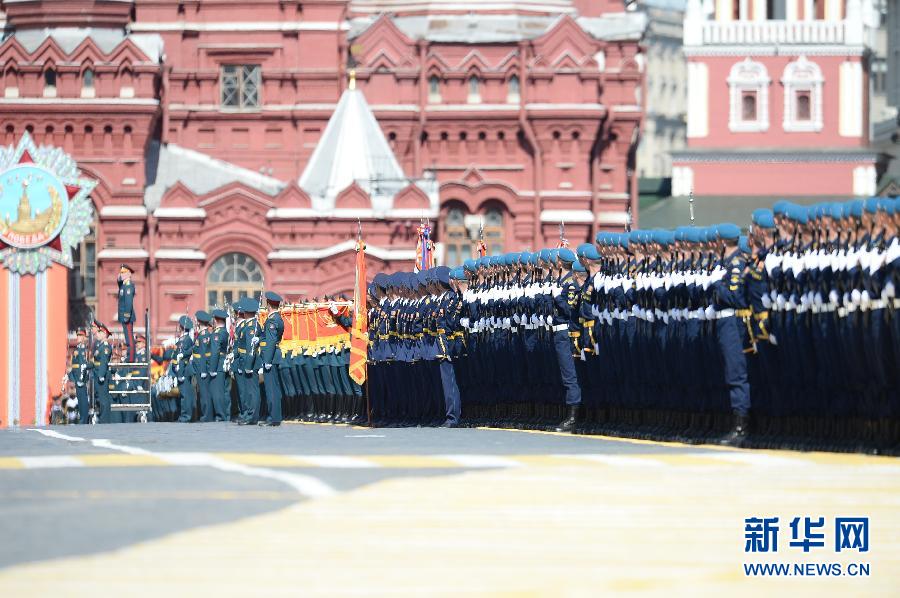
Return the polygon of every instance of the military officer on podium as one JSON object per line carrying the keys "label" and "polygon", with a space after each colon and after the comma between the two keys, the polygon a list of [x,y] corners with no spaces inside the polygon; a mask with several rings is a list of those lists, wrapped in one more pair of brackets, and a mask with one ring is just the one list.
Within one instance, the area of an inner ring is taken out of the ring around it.
{"label": "military officer on podium", "polygon": [[268,305],[268,313],[262,339],[259,343],[267,410],[267,418],[258,422],[259,426],[280,426],[282,418],[282,391],[277,369],[282,355],[278,348],[284,333],[284,322],[279,310],[282,297],[273,291],[268,291],[265,295],[265,299]]}
{"label": "military officer on podium", "polygon": [[135,357],[134,322],[135,318],[134,305],[134,299],[135,289],[131,279],[133,272],[133,268],[123,263],[120,267],[120,272],[118,276],[118,298],[117,321],[121,323],[127,352],[126,359],[129,362],[135,362]]}

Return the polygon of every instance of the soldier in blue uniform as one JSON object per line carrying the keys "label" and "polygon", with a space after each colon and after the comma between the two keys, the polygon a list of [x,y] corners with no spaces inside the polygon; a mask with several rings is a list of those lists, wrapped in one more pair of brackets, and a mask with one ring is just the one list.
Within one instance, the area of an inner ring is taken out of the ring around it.
{"label": "soldier in blue uniform", "polygon": [[722,261],[724,277],[716,283],[716,336],[722,358],[725,380],[734,417],[734,423],[731,431],[721,440],[722,444],[738,444],[746,437],[749,420],[750,398],[746,356],[744,350],[749,338],[746,322],[750,315],[744,280],[746,275],[747,262],[744,253],[739,246],[740,229],[734,224],[722,224],[717,227],[717,233],[724,250]]}
{"label": "soldier in blue uniform", "polygon": [[118,276],[118,286],[117,321],[121,323],[127,352],[126,359],[129,362],[134,362],[135,358],[134,323],[135,319],[134,304],[135,289],[131,278],[133,274],[133,268],[123,263],[120,267],[120,272]]}
{"label": "soldier in blue uniform", "polygon": [[573,329],[578,317],[580,294],[581,290],[572,276],[571,269],[576,261],[576,254],[567,248],[561,248],[557,254],[558,264],[567,270],[559,277],[558,285],[560,290],[553,300],[554,309],[552,318],[553,344],[560,375],[565,392],[565,400],[567,407],[567,416],[555,429],[559,432],[571,432],[575,428],[581,404],[581,390],[574,364],[572,338]]}
{"label": "soldier in blue uniform", "polygon": [[267,291],[265,297],[268,307],[268,315],[265,322],[263,340],[260,341],[260,358],[266,399],[267,415],[265,419],[258,422],[260,426],[280,426],[282,419],[282,389],[278,372],[281,355],[279,348],[284,332],[284,322],[279,309],[283,298],[273,291]]}
{"label": "soldier in blue uniform", "polygon": [[210,334],[210,354],[208,362],[209,388],[215,421],[231,421],[231,395],[226,393],[226,383],[225,362],[229,347],[229,335],[226,325],[228,315],[223,309],[214,309],[211,315],[214,321]]}
{"label": "soldier in blue uniform", "polygon": [[87,344],[87,333],[85,329],[79,328],[76,332],[76,345],[73,351],[69,376],[70,380],[75,383],[76,398],[78,402],[79,422],[83,424],[90,423],[89,413],[90,403],[88,395],[87,387],[89,372],[89,350]]}
{"label": "soldier in blue uniform", "polygon": [[95,322],[96,327],[94,333],[95,337],[92,366],[95,409],[97,413],[98,423],[111,423],[111,399],[109,391],[109,364],[112,352],[108,339],[110,332],[106,326],[99,322]]}
{"label": "soldier in blue uniform", "polygon": [[210,364],[212,356],[212,335],[211,331],[212,315],[203,310],[195,312],[198,329],[193,352],[194,372],[197,385],[199,401],[200,422],[209,422],[214,421],[214,410],[211,391]]}
{"label": "soldier in blue uniform", "polygon": [[194,365],[193,361],[194,349],[194,340],[191,335],[193,324],[190,318],[186,315],[179,318],[179,328],[180,334],[175,350],[176,354],[174,366],[174,370],[181,398],[180,415],[177,421],[181,423],[188,423],[192,421],[196,405],[196,394],[193,384]]}

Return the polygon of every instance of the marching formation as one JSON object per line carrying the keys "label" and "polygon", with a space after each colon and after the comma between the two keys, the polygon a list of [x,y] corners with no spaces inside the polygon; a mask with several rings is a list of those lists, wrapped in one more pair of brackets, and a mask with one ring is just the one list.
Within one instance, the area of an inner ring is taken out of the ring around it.
{"label": "marching formation", "polygon": [[[597,234],[594,243],[470,259],[457,269],[440,266],[416,272],[379,273],[368,286],[368,392],[375,425],[438,425],[481,424],[552,427],[564,433],[582,427],[695,438],[717,437],[722,443],[740,444],[747,435],[751,412],[760,434],[881,442],[900,438],[900,320],[896,293],[900,248],[896,199],[874,199],[804,206],[783,202],[755,211],[746,237],[735,224]],[[268,292],[263,310],[254,299],[243,299],[233,306],[236,318],[232,331],[226,311],[200,312],[179,321],[180,339],[155,361],[170,363],[170,374],[155,387],[154,415],[160,420],[236,421],[240,424],[279,425],[283,417],[322,421],[361,422],[366,411],[363,388],[348,376],[349,341],[309,344],[286,339],[281,296]],[[112,352],[104,325],[95,323],[95,342],[89,350],[81,330],[70,372],[85,422],[88,376],[92,377],[101,422],[110,421],[110,393],[122,384],[141,384],[107,374]],[[349,330],[351,318],[332,304],[330,322]],[[139,362],[146,354],[142,337],[134,340]]]}
{"label": "marching formation", "polygon": [[[850,438],[864,433],[870,439],[898,438],[900,350],[900,320],[895,292],[900,254],[897,236],[898,215],[895,199],[872,199],[804,206],[783,202],[755,212],[748,237],[735,224],[622,233],[598,233],[595,244],[478,258],[458,268],[376,276],[370,287],[371,391],[376,419],[407,423],[433,421],[444,408],[448,425],[454,424],[459,403],[467,420],[537,425],[562,416],[556,430],[570,431],[584,418],[594,424],[678,428],[688,436],[714,436],[727,413],[731,423],[721,442],[739,443],[746,437],[751,409],[763,427],[790,420],[790,428],[765,432]],[[880,429],[864,423],[881,419]]]}

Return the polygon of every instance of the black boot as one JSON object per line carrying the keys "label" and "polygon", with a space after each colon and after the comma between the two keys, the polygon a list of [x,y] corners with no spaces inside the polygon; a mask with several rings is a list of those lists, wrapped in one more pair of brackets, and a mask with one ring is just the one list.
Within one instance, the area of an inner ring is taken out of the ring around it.
{"label": "black boot", "polygon": [[573,432],[576,424],[580,408],[580,404],[577,404],[568,406],[568,417],[560,423],[555,429],[556,432]]}
{"label": "black boot", "polygon": [[719,440],[719,444],[723,445],[739,447],[746,438],[749,425],[749,416],[735,413],[733,417],[733,427],[729,433]]}

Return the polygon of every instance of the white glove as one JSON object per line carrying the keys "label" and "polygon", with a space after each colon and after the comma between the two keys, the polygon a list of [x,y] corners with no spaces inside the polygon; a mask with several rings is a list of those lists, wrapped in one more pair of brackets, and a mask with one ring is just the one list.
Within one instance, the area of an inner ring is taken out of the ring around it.
{"label": "white glove", "polygon": [[207,374],[205,373],[201,373],[201,379],[205,379],[207,376]]}
{"label": "white glove", "polygon": [[860,299],[860,303],[863,308],[868,309],[871,300],[869,292],[865,289],[861,294]]}
{"label": "white glove", "polygon": [[84,383],[83,383],[80,382],[75,384],[79,387],[84,387]]}
{"label": "white glove", "polygon": [[181,384],[185,382],[185,378],[183,377],[181,377],[177,379],[180,385]]}
{"label": "white glove", "polygon": [[850,295],[851,299],[854,304],[859,304],[861,299],[861,294],[859,290],[855,289],[851,291]]}
{"label": "white glove", "polygon": [[828,295],[829,301],[830,303],[836,305],[839,301],[839,296],[836,290],[832,289],[830,291]]}
{"label": "white glove", "polygon": [[883,296],[888,299],[893,299],[895,296],[895,285],[891,282],[887,282],[883,289]]}
{"label": "white glove", "polygon": [[217,376],[217,372],[211,372],[210,375],[211,378],[215,378]]}
{"label": "white glove", "polygon": [[182,353],[178,353],[176,357],[176,360],[179,361],[183,358],[183,354]]}
{"label": "white glove", "polygon": [[100,384],[105,383],[105,377],[100,377],[99,380]]}
{"label": "white glove", "polygon": [[551,326],[553,325],[553,317],[551,316],[546,316],[546,325]]}
{"label": "white glove", "polygon": [[263,373],[263,368],[259,368],[257,371],[257,375],[262,375]]}
{"label": "white glove", "polygon": [[264,369],[265,367],[265,371],[267,371],[271,370],[272,366],[272,364],[265,364]]}
{"label": "white glove", "polygon": [[336,305],[332,305],[330,309],[331,313],[335,315],[339,314],[338,313],[338,309]]}

